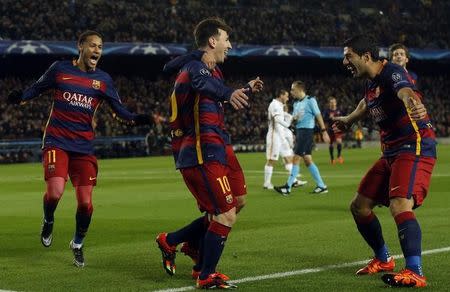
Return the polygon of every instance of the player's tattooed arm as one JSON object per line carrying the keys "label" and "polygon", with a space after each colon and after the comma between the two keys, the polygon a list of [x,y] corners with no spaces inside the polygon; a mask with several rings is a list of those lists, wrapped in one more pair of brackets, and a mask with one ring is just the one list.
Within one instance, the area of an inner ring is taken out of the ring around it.
{"label": "player's tattooed arm", "polygon": [[367,105],[365,99],[361,99],[358,105],[353,112],[346,116],[335,117],[331,117],[334,122],[332,126],[334,132],[347,131],[352,125],[354,123],[360,120],[366,115],[367,111]]}
{"label": "player's tattooed arm", "polygon": [[397,95],[403,102],[411,119],[415,121],[417,121],[423,119],[427,116],[427,111],[424,105],[421,101],[419,97],[417,95],[412,89],[408,87],[404,87],[398,91]]}

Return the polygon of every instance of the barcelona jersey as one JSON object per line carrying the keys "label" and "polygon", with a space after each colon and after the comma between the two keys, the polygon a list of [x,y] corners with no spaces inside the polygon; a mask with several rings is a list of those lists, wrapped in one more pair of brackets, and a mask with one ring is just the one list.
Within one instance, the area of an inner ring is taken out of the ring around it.
{"label": "barcelona jersey", "polygon": [[191,167],[202,164],[206,161],[217,161],[223,164],[227,164],[225,148],[227,144],[230,144],[230,137],[224,126],[224,111],[223,104],[230,99],[233,90],[223,84],[223,75],[217,66],[212,72],[201,62],[197,60],[192,60],[182,65],[176,78],[174,88],[170,98],[171,110],[170,122],[172,142],[172,148],[176,166],[177,169]]}
{"label": "barcelona jersey", "polygon": [[413,79],[403,67],[385,61],[382,68],[373,80],[368,81],[366,85],[364,97],[367,105],[368,111],[373,120],[378,124],[380,131],[381,146],[385,157],[395,156],[399,153],[405,152],[409,152],[424,156],[436,157],[435,134],[430,119],[428,115],[422,120],[415,122],[409,117],[406,107],[403,102],[397,96],[398,91],[403,88],[408,87],[414,90],[419,97],[422,98],[420,93],[416,91]]}
{"label": "barcelona jersey", "polygon": [[73,61],[59,61],[52,64],[42,77],[29,88],[25,90],[22,96],[22,101],[27,101],[38,96],[42,93],[48,90],[52,90],[53,101],[50,115],[46,125],[43,140],[43,148],[50,147],[56,147],[67,151],[86,154],[94,154],[93,142],[94,136],[94,131],[92,123],[94,115],[99,105],[104,101],[109,104],[118,118],[127,121],[132,121],[136,115],[129,112],[123,107],[110,75],[99,69],[92,71],[85,72],[79,69]]}

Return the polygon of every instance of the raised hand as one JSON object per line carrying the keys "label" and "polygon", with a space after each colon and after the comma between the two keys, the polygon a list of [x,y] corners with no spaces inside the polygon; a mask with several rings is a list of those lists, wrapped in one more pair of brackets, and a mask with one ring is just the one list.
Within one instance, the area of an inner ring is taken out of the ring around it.
{"label": "raised hand", "polygon": [[417,121],[421,120],[425,118],[427,114],[427,111],[423,103],[419,102],[413,98],[411,96],[410,98],[407,105],[409,113],[410,118],[415,121]]}
{"label": "raised hand", "polygon": [[248,99],[249,99],[245,92],[249,90],[248,88],[246,89],[242,88],[235,90],[231,95],[229,103],[233,106],[233,108],[237,110],[242,109],[246,107],[248,107]]}
{"label": "raised hand", "polygon": [[250,87],[252,91],[252,93],[254,93],[262,91],[263,89],[264,82],[258,77],[257,78],[252,80],[248,82],[248,84]]}
{"label": "raised hand", "polygon": [[337,133],[340,132],[344,132],[348,130],[351,126],[351,123],[349,123],[347,117],[345,116],[339,116],[337,117],[331,117],[331,118],[334,122],[332,125],[333,132]]}

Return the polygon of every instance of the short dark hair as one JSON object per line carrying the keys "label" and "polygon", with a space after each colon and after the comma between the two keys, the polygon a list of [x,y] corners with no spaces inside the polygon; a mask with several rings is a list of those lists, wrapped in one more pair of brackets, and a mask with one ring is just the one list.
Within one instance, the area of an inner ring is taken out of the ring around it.
{"label": "short dark hair", "polygon": [[343,45],[346,47],[350,47],[356,53],[361,56],[365,53],[370,53],[372,60],[379,60],[379,49],[375,41],[371,36],[363,35],[357,35],[344,41]]}
{"label": "short dark hair", "polygon": [[194,30],[195,43],[197,47],[205,47],[208,43],[208,39],[212,36],[219,35],[219,29],[225,30],[229,35],[232,31],[231,27],[226,24],[225,21],[218,17],[211,17],[201,20],[196,26]]}
{"label": "short dark hair", "polygon": [[287,94],[285,93],[289,94],[289,92],[287,90],[283,89],[279,89],[277,92],[277,98],[281,96],[282,95]]}
{"label": "short dark hair", "polygon": [[298,81],[294,81],[293,84],[294,86],[299,88],[303,90],[304,91],[306,90],[305,83],[303,81],[297,80]]}
{"label": "short dark hair", "polygon": [[102,39],[103,39],[103,37],[99,32],[91,30],[87,30],[80,34],[79,38],[78,39],[78,45],[80,45],[84,43],[89,36],[95,35]]}
{"label": "short dark hair", "polygon": [[405,52],[407,58],[411,57],[410,56],[408,48],[404,45],[400,43],[393,43],[389,48],[389,60],[392,60],[393,54],[394,51],[399,49],[403,49]]}

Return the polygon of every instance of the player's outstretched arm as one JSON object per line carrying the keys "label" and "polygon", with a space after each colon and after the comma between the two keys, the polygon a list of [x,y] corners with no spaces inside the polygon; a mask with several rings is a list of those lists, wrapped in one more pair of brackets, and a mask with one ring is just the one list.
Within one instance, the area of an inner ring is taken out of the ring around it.
{"label": "player's outstretched arm", "polygon": [[427,115],[427,111],[424,105],[421,101],[419,97],[417,95],[412,89],[408,87],[404,87],[398,91],[397,95],[403,102],[411,119],[414,121],[418,121],[424,119]]}
{"label": "player's outstretched arm", "polygon": [[151,115],[147,114],[137,114],[129,112],[119,101],[114,99],[109,99],[109,103],[113,112],[113,117],[125,124],[134,126],[143,125],[152,125],[153,123],[153,119]]}
{"label": "player's outstretched arm", "polygon": [[346,131],[350,128],[352,124],[358,121],[364,117],[366,115],[367,111],[367,105],[365,100],[363,97],[353,112],[346,116],[335,117],[331,117],[334,122],[332,126],[334,132]]}

